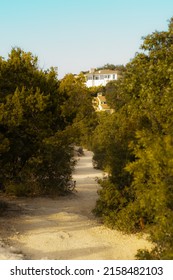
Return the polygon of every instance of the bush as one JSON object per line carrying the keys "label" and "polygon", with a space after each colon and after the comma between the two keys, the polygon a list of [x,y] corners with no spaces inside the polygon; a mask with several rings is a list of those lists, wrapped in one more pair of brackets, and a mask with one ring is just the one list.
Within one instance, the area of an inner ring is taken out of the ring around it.
{"label": "bush", "polygon": [[122,78],[111,90],[111,103],[116,110],[112,115],[100,118],[100,122],[94,133],[93,142],[94,159],[104,167],[108,168],[110,179],[105,184],[101,183],[102,188],[99,194],[100,196],[96,206],[95,212],[99,214],[106,223],[111,226],[116,227],[124,231],[132,232],[140,230],[149,230],[151,237],[151,241],[155,243],[155,248],[151,252],[145,251],[138,252],[138,257],[148,259],[173,259],[173,159],[173,111],[171,107],[173,103],[173,53],[172,44],[173,18],[172,18],[167,32],[155,32],[145,38],[142,47],[143,53],[138,53],[131,62],[126,65],[126,70]]}

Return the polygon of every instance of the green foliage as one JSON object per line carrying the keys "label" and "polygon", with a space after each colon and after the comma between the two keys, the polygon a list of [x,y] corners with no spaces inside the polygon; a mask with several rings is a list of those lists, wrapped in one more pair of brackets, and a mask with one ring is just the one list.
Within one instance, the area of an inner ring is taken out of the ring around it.
{"label": "green foliage", "polygon": [[38,68],[37,59],[30,53],[26,53],[18,48],[12,50],[7,60],[0,59],[0,140],[0,168],[1,170],[0,181],[8,193],[12,193],[19,196],[28,195],[34,195],[42,193],[47,193],[63,191],[65,187],[62,183],[64,174],[69,178],[73,169],[74,163],[72,159],[73,155],[72,147],[70,148],[71,143],[71,138],[65,141],[68,132],[66,121],[63,115],[62,107],[67,98],[59,89],[56,70],[52,68],[44,72]]}
{"label": "green foliage", "polygon": [[90,146],[91,136],[93,131],[97,124],[97,116],[92,105],[92,95],[90,90],[86,87],[85,83],[85,79],[83,75],[76,77],[72,74],[68,74],[62,79],[59,90],[61,94],[66,96],[66,103],[65,101],[61,108],[62,110],[62,114],[68,126],[71,126],[73,138],[74,143],[79,145],[83,145],[88,147]]}
{"label": "green foliage", "polygon": [[107,102],[110,107],[111,108],[115,109],[115,111],[119,110],[126,102],[126,100],[123,91],[123,83],[122,79],[117,79],[119,80],[111,81],[106,85],[105,94]]}
{"label": "green foliage", "polygon": [[166,213],[165,211],[165,217],[159,217],[161,218],[156,225],[152,228],[150,232],[152,241],[155,242],[156,246],[150,251],[146,250],[139,250],[136,256],[138,260],[139,259],[143,259],[168,260],[172,260],[173,258],[173,250],[172,252],[173,244],[173,217],[172,213],[167,211]]}
{"label": "green foliage", "polygon": [[37,58],[30,53],[25,52],[19,48],[13,48],[7,60],[0,58],[0,164],[0,182],[7,193],[11,193],[18,196],[48,194],[56,193],[61,194],[66,190],[66,185],[71,176],[75,163],[73,156],[73,143],[89,145],[91,135],[96,123],[96,115],[92,106],[92,101],[91,94],[86,87],[84,75],[80,74],[77,78],[71,74],[67,75],[60,83],[57,79],[57,73],[55,68],[51,68],[45,71],[39,69],[37,62]]}
{"label": "green foliage", "polygon": [[107,181],[101,182],[102,189],[99,193],[100,196],[95,209],[96,214],[100,215],[106,223],[112,227],[118,228],[127,232],[133,232],[144,230],[151,232],[151,239],[155,245],[154,249],[150,252],[145,251],[140,251],[137,256],[138,258],[151,259],[173,259],[173,189],[173,153],[173,112],[172,108],[173,100],[173,59],[172,36],[172,25],[173,19],[171,19],[168,32],[155,32],[145,38],[141,48],[143,52],[136,54],[135,58],[128,64],[122,77],[117,81],[106,86],[106,97],[111,107],[115,109],[115,113],[106,117],[100,121],[94,133],[93,142],[94,159],[99,167],[106,169],[109,173],[109,177]]}
{"label": "green foliage", "polygon": [[125,73],[125,66],[123,65],[117,65],[106,63],[108,64],[106,64],[103,66],[96,69],[99,70],[106,69],[113,70],[117,70],[121,75],[124,71]]}

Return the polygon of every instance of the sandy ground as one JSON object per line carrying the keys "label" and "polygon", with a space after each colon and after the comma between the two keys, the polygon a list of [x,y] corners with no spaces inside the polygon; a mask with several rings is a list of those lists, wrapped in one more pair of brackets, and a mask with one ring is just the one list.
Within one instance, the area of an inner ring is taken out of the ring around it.
{"label": "sandy ground", "polygon": [[[78,260],[126,260],[135,259],[135,254],[139,248],[150,248],[151,244],[143,237],[135,235],[124,235],[120,232],[115,230],[111,230],[102,225],[99,220],[94,217],[92,213],[97,197],[97,191],[99,187],[94,178],[103,176],[102,172],[92,168],[92,153],[85,150],[85,155],[80,157],[73,177],[77,182],[77,191],[68,197],[52,198],[18,199],[12,200],[12,208],[11,214],[7,218],[3,217],[0,218],[0,259],[33,259]],[[22,214],[16,216],[15,211]]]}

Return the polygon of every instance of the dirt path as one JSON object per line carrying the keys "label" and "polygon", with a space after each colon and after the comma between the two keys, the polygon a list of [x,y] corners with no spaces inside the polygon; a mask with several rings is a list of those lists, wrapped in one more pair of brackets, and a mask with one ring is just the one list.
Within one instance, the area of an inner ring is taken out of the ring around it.
{"label": "dirt path", "polygon": [[[73,177],[77,182],[77,192],[67,197],[51,199],[47,198],[23,199],[18,199],[18,206],[25,210],[22,216],[10,218],[5,221],[5,226],[2,231],[2,236],[4,239],[8,232],[10,233],[6,241],[12,246],[11,256],[5,247],[3,249],[0,242],[0,259],[21,258],[20,252],[15,252],[15,248],[23,253],[26,259],[55,259],[93,260],[133,259],[138,248],[150,248],[150,244],[143,238],[140,238],[134,235],[124,235],[120,232],[106,228],[93,216],[91,211],[94,207],[97,196],[98,185],[95,181],[96,176],[102,177],[102,172],[92,168],[92,153],[85,150],[85,155],[81,157],[78,163]],[[3,221],[1,218],[1,227]]]}

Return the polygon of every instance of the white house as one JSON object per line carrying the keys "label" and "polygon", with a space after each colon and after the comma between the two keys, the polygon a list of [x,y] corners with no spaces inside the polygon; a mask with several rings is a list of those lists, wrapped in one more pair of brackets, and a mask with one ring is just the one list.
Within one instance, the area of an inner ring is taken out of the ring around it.
{"label": "white house", "polygon": [[85,74],[86,78],[86,85],[87,87],[100,86],[104,86],[110,81],[117,80],[118,77],[117,72],[116,70],[112,70],[106,69],[99,70],[91,69],[89,73]]}

